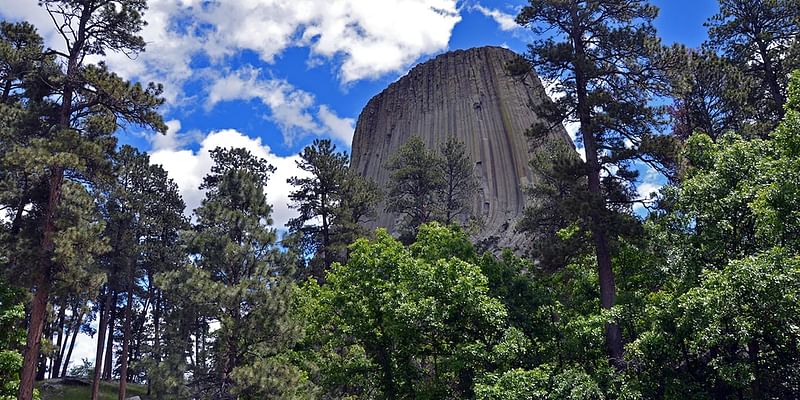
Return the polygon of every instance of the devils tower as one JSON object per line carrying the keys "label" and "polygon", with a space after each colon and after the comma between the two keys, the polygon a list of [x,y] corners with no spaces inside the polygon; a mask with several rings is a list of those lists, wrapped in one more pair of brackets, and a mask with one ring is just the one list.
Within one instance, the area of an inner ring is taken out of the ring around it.
{"label": "devils tower", "polygon": [[[511,76],[505,65],[519,56],[512,51],[497,47],[482,47],[445,53],[415,67],[407,74],[370,100],[359,116],[353,140],[351,165],[359,174],[372,179],[385,189],[389,182],[389,171],[384,167],[389,158],[406,140],[415,135],[420,136],[431,149],[452,136],[465,143],[469,157],[474,163],[479,186],[473,198],[472,213],[483,221],[482,227],[473,239],[488,249],[509,247],[520,249],[525,239],[514,232],[515,223],[521,216],[526,203],[525,187],[537,179],[529,164],[531,152],[548,141],[570,141],[566,131],[560,125],[546,136],[534,142],[525,135],[526,130],[540,119],[530,106],[550,101],[539,78],[533,73],[522,76]],[[395,231],[397,216],[386,212],[380,204],[377,217],[368,228],[383,227]]]}

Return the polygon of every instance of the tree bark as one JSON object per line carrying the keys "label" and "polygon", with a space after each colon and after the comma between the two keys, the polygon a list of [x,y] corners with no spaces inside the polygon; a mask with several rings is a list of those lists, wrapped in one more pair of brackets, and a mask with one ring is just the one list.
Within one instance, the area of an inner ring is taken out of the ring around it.
{"label": "tree bark", "polygon": [[50,371],[50,379],[58,378],[64,351],[63,348],[65,344],[64,334],[65,316],[66,302],[62,300],[59,312],[57,326],[58,332],[56,346],[58,350],[56,357],[52,359]]}
{"label": "tree bark", "polygon": [[[56,215],[61,198],[64,175],[64,167],[57,165],[50,168],[49,188],[48,199],[42,222],[42,235],[39,259],[41,275],[37,283],[37,289],[31,312],[31,323],[28,330],[24,360],[20,375],[20,384],[18,400],[32,400],[36,360],[39,354],[44,318],[47,308],[50,281],[54,266],[51,258],[54,248],[55,223]],[[74,76],[78,66],[79,51],[82,49],[85,32],[81,29],[80,32],[81,37],[71,50],[67,66],[66,76],[59,115],[58,128],[63,129],[70,128],[70,119],[72,112],[73,89],[71,80]],[[84,29],[90,15],[81,15],[81,27]]]}
{"label": "tree bark", "polygon": [[[154,309],[154,317],[153,315],[154,326],[153,357],[157,366],[161,361],[160,330],[161,306],[161,292],[157,289],[155,290]],[[163,396],[160,390],[156,395],[156,399],[161,400]],[[150,394],[151,386],[151,379],[148,378],[148,395]]]}
{"label": "tree bark", "polygon": [[[133,284],[129,281],[127,290],[125,314],[124,313],[123,344],[120,359],[120,368],[119,391],[119,400],[125,400],[127,387],[128,362],[130,347],[131,325],[131,315],[133,291]],[[131,280],[133,279],[131,275]]]}
{"label": "tree bark", "polygon": [[[602,216],[605,212],[605,200],[600,185],[600,174],[601,168],[597,153],[598,149],[592,125],[591,110],[588,100],[588,79],[586,73],[587,63],[583,41],[583,31],[576,29],[571,35],[575,51],[575,70],[577,105],[577,110],[586,158],[588,191],[591,199],[590,210],[591,228],[598,268],[601,303],[601,307],[606,310],[610,309],[614,306],[616,299],[615,281],[607,234]],[[609,322],[605,327],[607,353],[609,357],[611,364],[617,367],[621,365],[623,354],[621,331],[618,324]],[[577,28],[578,20],[577,10],[573,11],[574,22]]]}
{"label": "tree bark", "polygon": [[18,400],[32,400],[33,396],[33,392],[35,369],[39,353],[39,349],[44,323],[44,318],[46,311],[49,288],[49,282],[41,280],[33,299],[29,326],[24,354],[23,366],[20,375],[20,391],[18,395]]}
{"label": "tree bark", "polygon": [[105,359],[103,367],[102,379],[108,381],[112,380],[113,370],[113,349],[114,341],[115,323],[117,316],[118,291],[114,291],[111,303],[111,306],[108,319],[108,332],[106,342]]}
{"label": "tree bark", "polygon": [[105,337],[107,326],[107,320],[112,299],[112,288],[107,284],[106,297],[102,302],[102,311],[100,311],[97,348],[96,352],[94,373],[92,385],[92,393],[91,400],[98,400],[100,382],[103,363],[103,353],[105,341]]}
{"label": "tree bark", "polygon": [[69,346],[63,361],[63,365],[61,373],[61,376],[66,376],[68,372],[68,368],[71,358],[72,354],[75,344],[76,338],[79,333],[83,318],[84,315],[82,310],[77,314],[77,318],[75,321]]}
{"label": "tree bark", "polygon": [[759,49],[759,54],[762,58],[765,82],[776,105],[776,110],[780,118],[784,117],[785,113],[784,109],[785,99],[782,93],[778,80],[777,75],[774,69],[773,63],[769,55],[768,45],[762,40],[757,39],[756,42]]}

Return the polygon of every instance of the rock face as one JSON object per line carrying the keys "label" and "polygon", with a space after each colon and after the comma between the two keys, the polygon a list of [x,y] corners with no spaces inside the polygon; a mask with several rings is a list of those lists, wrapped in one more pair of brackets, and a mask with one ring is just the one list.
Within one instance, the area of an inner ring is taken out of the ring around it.
{"label": "rock face", "polygon": [[[533,149],[551,140],[572,142],[561,125],[536,144],[526,137],[525,132],[538,118],[529,105],[550,101],[538,77],[531,73],[523,79],[510,76],[505,67],[506,63],[519,56],[509,50],[497,47],[484,47],[446,53],[415,67],[406,75],[371,99],[360,114],[353,139],[351,165],[362,175],[374,180],[384,188],[389,184],[389,174],[385,165],[392,154],[413,135],[419,135],[431,149],[453,136],[464,142],[480,183],[474,196],[472,210],[484,223],[473,239],[485,249],[511,248],[522,249],[525,239],[513,231],[516,221],[522,214],[526,201],[524,188],[536,179],[528,163]],[[398,216],[385,212],[383,203],[379,208],[377,219],[369,224],[369,228],[384,227],[394,232]]]}

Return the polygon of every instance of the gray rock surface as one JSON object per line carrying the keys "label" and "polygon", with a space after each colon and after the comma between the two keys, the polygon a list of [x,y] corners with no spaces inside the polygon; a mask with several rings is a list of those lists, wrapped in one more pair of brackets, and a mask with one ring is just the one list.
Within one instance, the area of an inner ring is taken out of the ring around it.
{"label": "gray rock surface", "polygon": [[[505,67],[506,63],[518,56],[513,51],[497,47],[482,47],[467,50],[448,52],[415,67],[407,74],[370,100],[359,116],[353,141],[351,165],[362,175],[373,179],[383,187],[389,183],[389,174],[384,165],[398,147],[413,135],[418,135],[430,146],[437,146],[453,135],[465,143],[480,183],[473,199],[472,213],[483,220],[483,226],[473,239],[485,249],[492,250],[508,247],[519,250],[524,248],[524,237],[514,233],[515,223],[522,214],[526,201],[523,187],[532,183],[536,177],[529,166],[531,150],[550,140],[572,142],[561,125],[536,144],[526,137],[525,132],[538,118],[529,105],[550,101],[538,77],[531,73],[523,79],[510,76]],[[378,218],[369,224],[369,228],[384,227],[394,232],[398,216],[383,211],[385,205],[380,205]]]}

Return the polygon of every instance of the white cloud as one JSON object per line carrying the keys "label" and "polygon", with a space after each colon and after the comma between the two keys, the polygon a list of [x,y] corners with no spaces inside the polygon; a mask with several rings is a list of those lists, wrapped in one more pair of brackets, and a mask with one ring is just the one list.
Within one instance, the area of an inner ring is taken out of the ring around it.
{"label": "white cloud", "polygon": [[304,171],[297,169],[295,161],[300,158],[296,156],[283,157],[275,155],[267,145],[263,144],[260,138],[254,138],[232,129],[211,132],[200,143],[200,148],[196,151],[173,148],[155,149],[150,156],[151,163],[161,165],[177,184],[187,206],[187,215],[201,204],[204,194],[199,188],[203,178],[211,169],[213,162],[209,152],[217,147],[230,148],[244,148],[250,151],[255,156],[265,159],[272,165],[276,167],[276,171],[271,177],[265,191],[268,202],[273,206],[273,218],[275,227],[282,229],[288,220],[297,215],[295,210],[289,208],[288,194],[292,191],[292,187],[285,181],[291,176],[305,176]]}
{"label": "white cloud", "polygon": [[[222,70],[229,58],[247,51],[255,52],[265,63],[273,63],[288,48],[305,47],[310,49],[309,65],[317,65],[324,61],[330,62],[338,72],[340,82],[344,84],[403,71],[417,59],[446,49],[454,27],[461,19],[458,0],[247,0],[225,1],[181,0],[150,0],[145,15],[146,25],[140,33],[147,43],[146,51],[131,58],[122,53],[110,53],[103,57],[111,69],[125,78],[163,83],[168,107],[178,107],[199,102],[209,108],[221,101],[258,98],[270,108],[270,116],[284,131],[284,139],[288,144],[302,134],[331,135],[349,145],[351,119],[337,117],[328,106],[314,104],[313,96],[280,79],[258,79],[259,70],[245,69],[220,78],[216,72]],[[54,48],[64,47],[46,11],[32,0],[0,0],[0,14],[7,18],[28,20],[35,24],[46,39],[47,45]],[[213,80],[209,93],[186,95],[183,91],[185,84]],[[211,64],[198,71],[191,63],[199,57],[207,57]],[[90,61],[99,61],[101,57],[92,57]]]}
{"label": "white cloud", "polygon": [[657,194],[663,185],[658,184],[653,182],[645,182],[637,186],[638,196],[642,199],[649,199],[653,194]]}
{"label": "white cloud", "polygon": [[259,77],[262,71],[253,67],[245,67],[227,75],[218,77],[210,84],[205,107],[208,111],[220,102],[239,100],[247,101],[257,99],[270,109],[270,119],[280,127],[286,143],[291,144],[297,139],[307,134],[322,135],[326,134],[331,135],[349,147],[351,142],[355,121],[350,118],[341,118],[326,105],[316,106],[315,98],[312,94],[296,88],[284,80],[276,79],[263,79]]}
{"label": "white cloud", "polygon": [[499,26],[501,30],[506,31],[513,31],[522,27],[516,23],[514,16],[501,11],[496,9],[490,9],[485,7],[478,4],[472,7],[472,9],[477,11],[484,15],[484,16],[492,18]]}
{"label": "white cloud", "polygon": [[[343,59],[340,71],[340,80],[345,83],[367,78],[375,78],[387,73],[401,70],[421,56],[442,50],[447,47],[453,27],[461,20],[456,0],[343,0],[339,1],[319,0],[300,1],[311,8],[309,23],[298,26],[303,41],[309,45],[315,55],[331,58],[341,55]],[[296,7],[297,1],[273,1],[286,4],[290,9]]]}
{"label": "white cloud", "polygon": [[355,128],[355,119],[351,118],[340,118],[331,110],[327,106],[323,105],[319,107],[318,117],[323,124],[333,136],[349,146],[352,142]]}
{"label": "white cloud", "polygon": [[[637,185],[637,190],[638,198],[642,200],[650,200],[652,195],[657,195],[664,185],[664,177],[654,168],[645,165],[645,171],[642,177],[642,182]],[[640,203],[634,204],[634,210],[638,213],[644,213],[644,205]]]}
{"label": "white cloud", "polygon": [[[313,57],[322,57],[337,64],[341,83],[379,77],[384,74],[401,71],[421,56],[446,49],[454,26],[461,20],[457,0],[246,0],[209,2],[197,0],[151,0],[145,18],[149,23],[141,33],[148,44],[148,51],[132,63],[123,55],[108,55],[109,64],[129,77],[161,77],[160,81],[179,83],[188,78],[192,55],[203,54],[209,56],[215,64],[226,57],[247,50],[257,53],[264,62],[271,63],[289,47],[309,47]],[[31,21],[46,31],[46,35],[55,39],[52,23],[44,10],[38,7],[34,1],[0,0],[3,15]]]}
{"label": "white cloud", "polygon": [[183,144],[184,138],[179,135],[181,128],[181,122],[178,120],[171,120],[166,122],[168,129],[165,134],[158,134],[158,133],[148,136],[147,138],[150,143],[153,150],[169,149],[173,149],[177,148]]}

